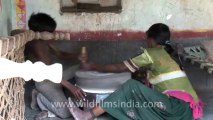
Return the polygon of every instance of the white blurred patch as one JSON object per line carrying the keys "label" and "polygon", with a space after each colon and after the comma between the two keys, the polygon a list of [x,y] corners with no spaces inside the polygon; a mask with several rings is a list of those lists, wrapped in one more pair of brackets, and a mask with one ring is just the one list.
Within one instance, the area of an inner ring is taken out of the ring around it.
{"label": "white blurred patch", "polygon": [[173,15],[172,14],[168,14],[170,15],[167,15],[166,19],[169,20],[171,19]]}

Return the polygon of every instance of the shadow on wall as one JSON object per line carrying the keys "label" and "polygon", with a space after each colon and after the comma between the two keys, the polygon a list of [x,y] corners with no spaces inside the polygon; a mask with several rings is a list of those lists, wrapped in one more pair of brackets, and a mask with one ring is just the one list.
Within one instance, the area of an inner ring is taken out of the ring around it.
{"label": "shadow on wall", "polygon": [[7,30],[8,36],[9,34],[12,30],[12,22],[11,18],[7,18]]}
{"label": "shadow on wall", "polygon": [[7,8],[11,8],[11,1],[9,0],[0,0],[1,1],[0,16],[0,36],[8,36],[10,32],[12,29],[12,25],[11,16],[12,18],[11,14],[12,16],[11,11],[12,10]]}

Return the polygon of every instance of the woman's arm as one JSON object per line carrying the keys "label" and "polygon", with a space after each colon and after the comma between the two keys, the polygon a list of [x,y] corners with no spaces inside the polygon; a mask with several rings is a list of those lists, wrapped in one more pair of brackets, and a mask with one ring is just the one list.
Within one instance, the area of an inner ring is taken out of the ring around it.
{"label": "woman's arm", "polygon": [[79,59],[81,62],[81,68],[85,70],[92,70],[102,72],[111,72],[115,73],[124,72],[131,71],[129,72],[134,72],[138,70],[142,67],[148,66],[149,65],[153,63],[153,61],[151,57],[146,50],[142,50],[144,51],[141,51],[141,54],[135,57],[128,60],[123,61],[123,63],[113,64],[103,65],[97,64],[93,64],[87,63],[87,55],[81,55],[80,54]]}
{"label": "woman's arm", "polygon": [[92,70],[102,72],[110,72],[114,73],[125,72],[129,71],[129,70],[125,65],[124,63],[114,64],[103,65],[97,64],[83,63],[82,62],[81,67],[83,70]]}

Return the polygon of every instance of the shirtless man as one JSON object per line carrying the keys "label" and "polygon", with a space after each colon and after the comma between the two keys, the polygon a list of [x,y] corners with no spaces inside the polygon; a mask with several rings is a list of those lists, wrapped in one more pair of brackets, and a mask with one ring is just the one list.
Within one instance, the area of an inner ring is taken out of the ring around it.
{"label": "shirtless man", "polygon": [[[62,84],[56,84],[48,80],[46,80],[42,82],[36,82],[35,84],[36,88],[32,91],[32,98],[31,107],[32,109],[36,109],[37,104],[42,111],[42,112],[38,114],[35,118],[36,120],[40,120],[47,117],[54,117],[67,118],[71,117],[71,115],[67,107],[61,106],[56,106],[52,103],[60,102],[61,104],[62,102],[66,103],[67,99],[62,89],[63,87],[73,94],[76,98],[80,100],[84,99],[85,95],[86,95],[79,87],[75,86],[68,81],[66,81],[72,77],[73,76],[68,76],[64,75],[69,72],[74,72],[79,67],[75,66],[74,67],[67,68],[69,69],[63,71],[63,79],[61,83]],[[45,40],[34,40],[26,44],[26,47],[25,52],[28,56],[29,54],[34,56],[35,61],[41,61],[48,65],[53,64],[50,51],[52,50],[56,53],[56,56],[61,54],[57,54],[58,52],[53,50],[55,50],[55,48],[52,44],[53,40],[43,41]],[[43,13],[38,13],[36,14],[32,14],[28,22],[29,28],[29,29],[34,31],[35,32],[42,32],[46,31],[51,33],[55,31],[57,25],[54,19],[48,15]],[[64,51],[62,54],[65,54],[65,59],[68,58],[68,59],[73,58],[77,59],[77,55],[68,53],[67,55]]]}

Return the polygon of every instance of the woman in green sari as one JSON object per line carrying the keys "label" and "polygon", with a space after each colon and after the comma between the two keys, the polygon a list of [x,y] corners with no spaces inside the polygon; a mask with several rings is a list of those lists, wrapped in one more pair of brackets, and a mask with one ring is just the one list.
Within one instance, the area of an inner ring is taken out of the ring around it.
{"label": "woman in green sari", "polygon": [[105,65],[99,65],[95,64],[83,63],[82,64],[83,69],[88,70],[94,70],[102,72],[120,72],[129,71],[133,72],[137,71],[140,67],[149,67],[149,82],[154,86],[152,90],[139,82],[135,80],[129,80],[125,83],[117,90],[105,99],[96,107],[89,111],[83,111],[74,106],[71,100],[70,101],[71,106],[70,111],[76,120],[89,120],[94,118],[106,112],[112,116],[120,120],[127,120],[131,119],[140,120],[191,120],[199,118],[202,116],[202,108],[203,106],[185,73],[181,70],[179,66],[170,56],[172,48],[169,44],[170,36],[170,31],[168,26],[161,23],[153,24],[146,33],[147,35],[147,39],[148,49],[141,49],[141,54],[135,57],[125,61],[121,64]]}

